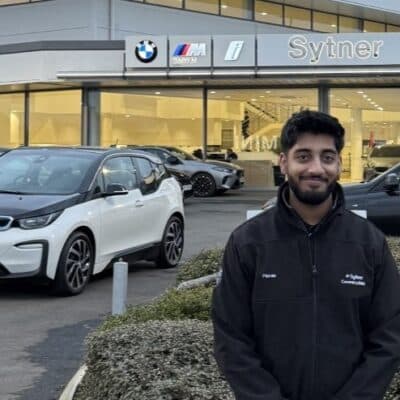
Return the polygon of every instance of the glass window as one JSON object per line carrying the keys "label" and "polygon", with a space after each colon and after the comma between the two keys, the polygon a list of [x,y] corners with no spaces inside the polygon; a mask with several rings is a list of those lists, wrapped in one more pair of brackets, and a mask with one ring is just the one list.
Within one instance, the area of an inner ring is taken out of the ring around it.
{"label": "glass window", "polygon": [[106,187],[108,184],[118,184],[124,186],[127,190],[131,190],[137,188],[137,180],[136,171],[130,157],[115,157],[106,161],[104,165],[102,170]]}
{"label": "glass window", "polygon": [[141,189],[143,194],[153,193],[157,188],[158,184],[155,172],[150,161],[144,158],[140,157],[134,157],[139,169],[142,179]]}
{"label": "glass window", "polygon": [[386,25],[387,29],[387,32],[400,32],[400,26],[397,26],[388,24]]}
{"label": "glass window", "polygon": [[207,13],[218,14],[219,10],[218,9],[219,4],[219,0],[186,0],[185,3],[185,8],[189,10],[198,11]]}
{"label": "glass window", "polygon": [[24,144],[24,94],[2,94],[0,97],[0,147],[17,147]]}
{"label": "glass window", "polygon": [[337,27],[337,15],[313,11],[313,27],[312,29],[316,31],[336,33],[338,28]]}
{"label": "glass window", "polygon": [[209,158],[220,159],[227,159],[229,148],[238,156],[237,162],[245,169],[246,182],[247,186],[265,186],[269,181],[272,186],[272,165],[277,166],[280,151],[279,142],[280,133],[284,123],[293,113],[303,109],[318,109],[318,98],[316,89],[291,89],[237,89],[221,90],[217,89],[208,91],[208,121],[207,154]]}
{"label": "glass window", "polygon": [[221,0],[221,15],[233,17],[249,19],[252,18],[251,8],[251,4],[250,0]]}
{"label": "glass window", "polygon": [[289,6],[285,6],[284,10],[285,20],[285,25],[288,26],[300,28],[305,29],[311,29],[311,10],[294,7]]}
{"label": "glass window", "polygon": [[144,2],[151,4],[161,5],[171,7],[178,8],[182,8],[182,0],[147,0]]}
{"label": "glass window", "polygon": [[364,20],[363,23],[363,32],[385,32],[385,24],[366,20]]}
{"label": "glass window", "polygon": [[81,145],[81,90],[72,90],[70,91],[30,92],[30,101],[29,130],[30,134],[29,141],[30,145]]}
{"label": "glass window", "polygon": [[198,89],[185,89],[137,90],[116,89],[101,92],[101,145],[108,147],[112,145],[133,145],[174,146],[190,152],[202,145],[202,91]]}
{"label": "glass window", "polygon": [[400,89],[394,88],[350,88],[348,89],[332,89],[330,93],[330,112],[340,120],[346,130],[345,147],[342,152],[343,165],[342,180],[346,181],[359,182],[365,178],[369,165],[367,157],[375,147],[387,144],[400,144],[400,108],[397,100],[400,95]]}
{"label": "glass window", "polygon": [[255,7],[255,19],[258,21],[275,24],[283,25],[283,5],[260,0],[256,0]]}
{"label": "glass window", "polygon": [[343,16],[339,16],[339,32],[344,33],[361,32],[361,25],[362,21],[360,19]]}

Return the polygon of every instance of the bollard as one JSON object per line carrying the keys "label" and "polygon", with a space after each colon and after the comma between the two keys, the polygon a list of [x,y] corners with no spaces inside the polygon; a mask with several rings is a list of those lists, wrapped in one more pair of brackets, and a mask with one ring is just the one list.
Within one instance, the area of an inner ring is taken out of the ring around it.
{"label": "bollard", "polygon": [[121,259],[113,264],[113,282],[112,305],[112,315],[119,315],[124,313],[126,309],[127,292],[128,278],[128,263]]}

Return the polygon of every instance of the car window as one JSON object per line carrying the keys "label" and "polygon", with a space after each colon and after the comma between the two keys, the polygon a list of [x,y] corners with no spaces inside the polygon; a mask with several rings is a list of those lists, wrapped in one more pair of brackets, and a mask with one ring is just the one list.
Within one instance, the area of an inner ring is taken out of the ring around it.
{"label": "car window", "polygon": [[134,166],[130,157],[126,156],[127,157],[115,157],[108,160],[104,163],[102,170],[102,175],[103,173],[105,187],[110,184],[118,184],[124,186],[128,190],[132,190],[138,188],[138,181],[135,167]]}
{"label": "car window", "polygon": [[142,178],[141,189],[143,194],[148,194],[154,192],[158,187],[160,180],[161,175],[159,171],[155,168],[155,164],[152,163],[147,159],[143,157],[134,157],[135,162],[136,162]]}
{"label": "car window", "polygon": [[36,194],[70,194],[78,191],[85,177],[92,162],[92,156],[83,157],[82,154],[63,153],[60,151],[37,150],[25,151],[6,152],[0,159],[0,190]]}
{"label": "car window", "polygon": [[399,157],[400,159],[400,146],[396,146],[390,145],[392,146],[387,146],[377,147],[373,148],[372,153],[371,151],[370,157],[386,157],[390,158],[395,157]]}

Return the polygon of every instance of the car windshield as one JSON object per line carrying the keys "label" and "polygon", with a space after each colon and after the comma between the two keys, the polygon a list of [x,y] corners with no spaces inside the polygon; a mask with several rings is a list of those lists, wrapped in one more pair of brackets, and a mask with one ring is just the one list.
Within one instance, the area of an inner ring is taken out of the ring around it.
{"label": "car windshield", "polygon": [[93,161],[93,155],[85,154],[82,158],[82,154],[64,153],[60,151],[51,151],[50,150],[18,150],[7,153],[0,157],[0,193],[37,194],[46,194],[63,195],[77,192]]}
{"label": "car windshield", "polygon": [[383,157],[392,158],[399,157],[400,159],[400,146],[384,146],[380,147],[375,147],[372,151],[370,155],[370,157]]}
{"label": "car windshield", "polygon": [[171,154],[183,160],[199,160],[196,157],[178,148],[173,147],[169,147],[167,148],[171,153]]}

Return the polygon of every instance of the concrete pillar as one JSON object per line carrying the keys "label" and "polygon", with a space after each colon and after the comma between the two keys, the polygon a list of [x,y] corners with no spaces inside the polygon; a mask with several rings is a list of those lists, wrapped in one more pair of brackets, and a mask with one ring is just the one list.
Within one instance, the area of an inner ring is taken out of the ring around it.
{"label": "concrete pillar", "polygon": [[362,181],[363,175],[362,150],[362,110],[355,108],[351,110],[351,133],[350,137],[351,143],[351,181]]}
{"label": "concrete pillar", "polygon": [[82,97],[82,144],[86,145],[95,146],[99,146],[100,144],[101,123],[100,116],[100,91],[97,89],[89,89],[85,88]]}

